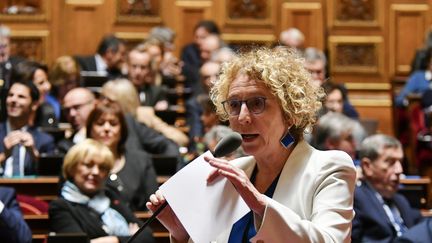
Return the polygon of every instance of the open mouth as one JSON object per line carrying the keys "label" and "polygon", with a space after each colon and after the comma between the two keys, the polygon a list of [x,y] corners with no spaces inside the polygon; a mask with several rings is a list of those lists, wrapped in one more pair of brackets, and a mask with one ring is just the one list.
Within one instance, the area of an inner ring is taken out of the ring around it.
{"label": "open mouth", "polygon": [[258,137],[260,135],[256,134],[243,134],[241,135],[244,142],[250,141]]}

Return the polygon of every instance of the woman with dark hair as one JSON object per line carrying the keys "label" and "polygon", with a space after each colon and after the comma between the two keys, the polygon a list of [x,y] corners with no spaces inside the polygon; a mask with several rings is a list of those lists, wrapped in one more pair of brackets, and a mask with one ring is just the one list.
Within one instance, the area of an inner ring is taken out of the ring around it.
{"label": "woman with dark hair", "polygon": [[145,204],[148,198],[157,188],[156,174],[152,165],[152,161],[146,152],[136,149],[124,147],[128,134],[127,125],[123,114],[119,104],[112,102],[100,102],[89,115],[86,127],[87,137],[92,138],[105,144],[111,151],[114,155],[115,161],[106,185],[118,191],[122,198],[129,206],[133,210],[146,210]]}
{"label": "woman with dark hair", "polygon": [[37,62],[31,61],[25,61],[20,63],[15,67],[14,74],[14,79],[24,80],[25,81],[32,81],[38,89],[40,94],[39,105],[34,122],[38,126],[55,126],[60,118],[61,111],[61,107],[59,101],[54,97],[50,95],[50,93],[52,86],[48,79],[48,67],[45,65]]}

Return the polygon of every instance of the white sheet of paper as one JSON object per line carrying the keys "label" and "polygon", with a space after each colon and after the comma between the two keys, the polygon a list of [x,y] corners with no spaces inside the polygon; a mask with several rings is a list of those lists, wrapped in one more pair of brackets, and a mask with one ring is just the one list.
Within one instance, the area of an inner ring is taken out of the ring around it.
{"label": "white sheet of paper", "polygon": [[233,186],[230,181],[222,177],[208,186],[206,180],[213,168],[202,157],[207,156],[214,157],[211,153],[207,151],[173,176],[160,187],[160,190],[194,242],[209,242],[216,239],[218,235],[230,227],[250,210]]}

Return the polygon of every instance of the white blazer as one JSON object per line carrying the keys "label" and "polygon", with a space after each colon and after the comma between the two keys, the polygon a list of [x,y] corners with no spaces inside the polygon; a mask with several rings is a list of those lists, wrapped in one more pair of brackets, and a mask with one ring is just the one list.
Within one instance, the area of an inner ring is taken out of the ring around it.
{"label": "white blazer", "polygon": [[[260,243],[265,242],[272,243],[299,242],[321,242],[330,243],[351,242],[351,222],[354,216],[353,203],[353,195],[355,186],[356,174],[355,168],[351,158],[345,153],[341,151],[318,151],[302,140],[296,146],[286,162],[282,171],[274,193],[273,198],[267,198],[268,203],[262,219],[256,214],[254,218],[257,235],[252,238],[252,242]],[[250,176],[256,163],[253,157],[249,156],[231,161],[237,166],[242,169]],[[228,242],[231,226],[212,242],[221,243]]]}

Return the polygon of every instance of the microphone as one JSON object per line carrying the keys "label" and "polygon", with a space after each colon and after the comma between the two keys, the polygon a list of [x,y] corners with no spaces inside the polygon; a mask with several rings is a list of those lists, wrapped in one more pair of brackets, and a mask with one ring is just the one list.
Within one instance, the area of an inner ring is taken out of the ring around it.
{"label": "microphone", "polygon": [[[215,147],[214,154],[213,152],[214,157],[222,157],[227,155],[233,152],[238,148],[239,148],[242,142],[242,138],[240,134],[236,132],[232,132],[220,140],[216,146]],[[153,214],[140,228],[127,242],[127,243],[131,243],[140,233],[142,231],[147,227],[168,204],[166,200]]]}

